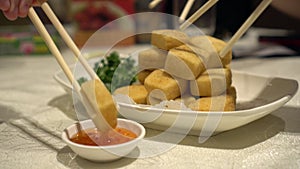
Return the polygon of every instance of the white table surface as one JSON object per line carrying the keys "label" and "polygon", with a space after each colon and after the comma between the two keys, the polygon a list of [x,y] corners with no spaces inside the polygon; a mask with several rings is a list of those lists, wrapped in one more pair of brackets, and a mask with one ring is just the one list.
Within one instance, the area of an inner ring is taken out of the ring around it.
{"label": "white table surface", "polygon": [[[29,169],[40,168],[62,168],[169,168],[273,168],[300,168],[300,94],[299,90],[286,105],[263,118],[242,127],[214,136],[202,144],[197,143],[198,138],[194,136],[188,136],[171,150],[159,155],[149,158],[140,159],[124,158],[111,163],[95,163],[82,159],[72,152],[60,138],[61,131],[67,126],[75,121],[76,117],[73,110],[71,98],[52,77],[59,68],[54,58],[50,56],[0,56],[0,158],[0,169],[15,168]],[[260,58],[248,58],[233,60],[231,65],[232,69],[260,75],[281,77],[295,79],[300,83],[300,56],[296,57]],[[75,62],[69,52],[64,52],[69,64]],[[123,48],[119,51],[125,53],[133,48]],[[147,133],[154,133],[157,131],[147,129]]]}

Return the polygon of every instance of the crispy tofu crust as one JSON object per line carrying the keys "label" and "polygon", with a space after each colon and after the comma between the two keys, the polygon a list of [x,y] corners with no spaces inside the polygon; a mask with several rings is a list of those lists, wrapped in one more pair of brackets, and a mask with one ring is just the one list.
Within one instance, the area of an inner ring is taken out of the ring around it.
{"label": "crispy tofu crust", "polygon": [[161,49],[165,50],[169,50],[173,48],[181,45],[187,42],[188,37],[185,33],[181,31],[168,29],[163,29],[165,30],[156,30],[152,31],[151,38],[151,44]]}
{"label": "crispy tofu crust", "polygon": [[211,97],[202,97],[191,103],[188,107],[196,111],[235,111],[236,107],[236,90],[232,85],[227,91],[225,94],[217,96]]}
{"label": "crispy tofu crust", "polygon": [[89,80],[91,81],[84,82],[81,86],[82,92],[86,95],[92,106],[95,110],[99,110],[102,115],[108,124],[114,129],[117,125],[117,114],[118,112],[111,94],[102,82],[98,80]]}
{"label": "crispy tofu crust", "polygon": [[[193,46],[199,47],[203,46],[203,42],[205,42],[209,41],[212,45],[214,48],[216,53],[218,53],[226,46],[226,42],[220,39],[215,38],[211,36],[197,36],[190,39],[190,44],[195,45]],[[232,50],[231,50],[222,58],[220,58],[223,65],[223,67],[229,65],[232,59]],[[206,45],[208,45],[207,43]]]}
{"label": "crispy tofu crust", "polygon": [[143,84],[144,84],[144,82],[147,76],[152,72],[154,71],[152,70],[144,70],[140,72],[137,74],[137,77],[140,83]]}
{"label": "crispy tofu crust", "polygon": [[127,86],[121,87],[115,90],[114,93],[115,94],[121,94],[128,95],[135,103],[140,104],[147,104],[147,100],[148,92],[145,87],[144,85],[130,85],[132,86]]}
{"label": "crispy tofu crust", "polygon": [[153,47],[139,52],[138,59],[139,68],[140,70],[149,69],[159,69],[164,68],[166,58],[167,54],[167,51],[161,49],[155,48],[157,47]]}
{"label": "crispy tofu crust", "polygon": [[[158,69],[156,70],[155,70],[145,79],[144,84],[146,88],[149,93],[153,91],[155,89],[161,90],[165,95],[166,99],[169,100],[173,99],[179,96],[186,91],[188,82],[179,78],[176,78],[176,79],[164,71],[159,69]],[[153,93],[152,92],[152,97],[159,99],[163,99],[165,98],[161,98],[161,93],[157,92],[157,94]]]}
{"label": "crispy tofu crust", "polygon": [[189,80],[193,80],[201,74],[205,69],[203,64],[200,58],[194,53],[174,48],[169,51],[167,57],[165,65],[165,69],[168,73],[183,79]]}
{"label": "crispy tofu crust", "polygon": [[192,95],[197,96],[215,96],[223,94],[231,85],[232,81],[232,74],[230,69],[228,68],[219,68],[217,69],[209,69],[207,70],[199,76],[196,80],[192,81],[190,81],[190,91]]}

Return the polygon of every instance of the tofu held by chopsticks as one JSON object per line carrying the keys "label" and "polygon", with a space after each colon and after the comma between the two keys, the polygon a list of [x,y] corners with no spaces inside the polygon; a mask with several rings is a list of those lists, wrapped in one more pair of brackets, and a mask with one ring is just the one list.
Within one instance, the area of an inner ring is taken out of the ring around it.
{"label": "tofu held by chopsticks", "polygon": [[108,123],[110,127],[115,128],[117,125],[117,109],[111,94],[105,86],[100,80],[95,79],[86,82],[81,85],[81,92],[86,95],[86,96],[90,102],[91,106],[92,106],[96,113],[101,113],[100,116],[104,118],[104,120]]}

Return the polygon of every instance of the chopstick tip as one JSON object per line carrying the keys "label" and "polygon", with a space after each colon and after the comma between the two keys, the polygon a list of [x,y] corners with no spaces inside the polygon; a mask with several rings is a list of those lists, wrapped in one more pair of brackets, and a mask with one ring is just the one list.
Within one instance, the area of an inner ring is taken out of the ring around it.
{"label": "chopstick tip", "polygon": [[153,9],[155,6],[156,5],[152,3],[151,2],[148,6],[149,9]]}
{"label": "chopstick tip", "polygon": [[184,18],[180,17],[179,19],[179,23],[181,24],[186,20]]}

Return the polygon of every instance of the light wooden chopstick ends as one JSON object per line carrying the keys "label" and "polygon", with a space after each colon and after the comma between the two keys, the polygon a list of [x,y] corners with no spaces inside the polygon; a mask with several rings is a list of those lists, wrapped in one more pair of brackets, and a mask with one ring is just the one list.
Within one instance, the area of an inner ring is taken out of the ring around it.
{"label": "light wooden chopstick ends", "polygon": [[99,78],[95,72],[90,66],[86,60],[82,55],[80,51],[74,42],[65,29],[50,7],[47,2],[41,4],[41,7],[49,19],[53,24],[63,39],[64,41],[73,52],[75,55],[79,60],[86,70],[92,79],[99,79]]}
{"label": "light wooden chopstick ends", "polygon": [[149,3],[148,7],[151,9],[157,6],[162,0],[153,0],[153,1]]}
{"label": "light wooden chopstick ends", "polygon": [[217,0],[210,0],[208,1],[203,5],[190,17],[182,24],[181,24],[179,28],[180,30],[184,30],[192,24],[201,16],[207,11],[215,4],[219,1]]}
{"label": "light wooden chopstick ends", "polygon": [[[242,25],[239,29],[232,37],[228,42],[224,48],[220,51],[219,56],[222,58],[227,54],[229,50],[231,50],[234,44],[249,28],[261,14],[270,4],[273,1],[271,0],[262,0],[262,1],[258,6],[252,13],[248,18]],[[219,0],[210,0],[207,2],[189,18],[179,27],[180,30],[184,30],[188,27],[193,23],[208,10]]]}
{"label": "light wooden chopstick ends", "polygon": [[30,7],[29,10],[28,16],[37,29],[47,45],[52,54],[54,55],[57,61],[67,77],[69,81],[73,84],[74,88],[77,92],[80,91],[80,87],[76,80],[75,80],[71,71],[68,66],[64,60],[64,59],[54,42],[51,37],[47,31],[45,27],[39,18],[33,7]]}
{"label": "light wooden chopstick ends", "polygon": [[228,42],[226,46],[221,50],[219,54],[221,58],[225,56],[228,51],[231,50],[231,49],[236,41],[245,33],[254,22],[261,14],[269,5],[272,1],[273,0],[263,0],[242,25],[239,29],[232,37]]}
{"label": "light wooden chopstick ends", "polygon": [[[80,98],[84,105],[86,109],[88,114],[94,123],[97,128],[102,131],[106,131],[111,129],[112,128],[108,123],[98,108],[98,105],[94,103],[95,101],[86,96],[87,92],[92,93],[95,95],[95,90],[88,90],[90,91],[85,90],[82,91],[80,86],[74,77],[71,71],[57,47],[41,21],[33,8],[34,7],[30,7],[28,15],[32,22],[35,26],[44,40],[52,54],[54,55],[61,68],[62,68],[64,72],[71,84],[73,84],[74,88],[74,89]],[[116,115],[112,116],[113,122],[117,119]],[[96,79],[96,81],[98,81],[101,85],[102,81],[97,79]]]}
{"label": "light wooden chopstick ends", "polygon": [[188,0],[183,10],[183,11],[180,16],[179,21],[182,22],[186,19],[186,17],[190,10],[195,0]]}

